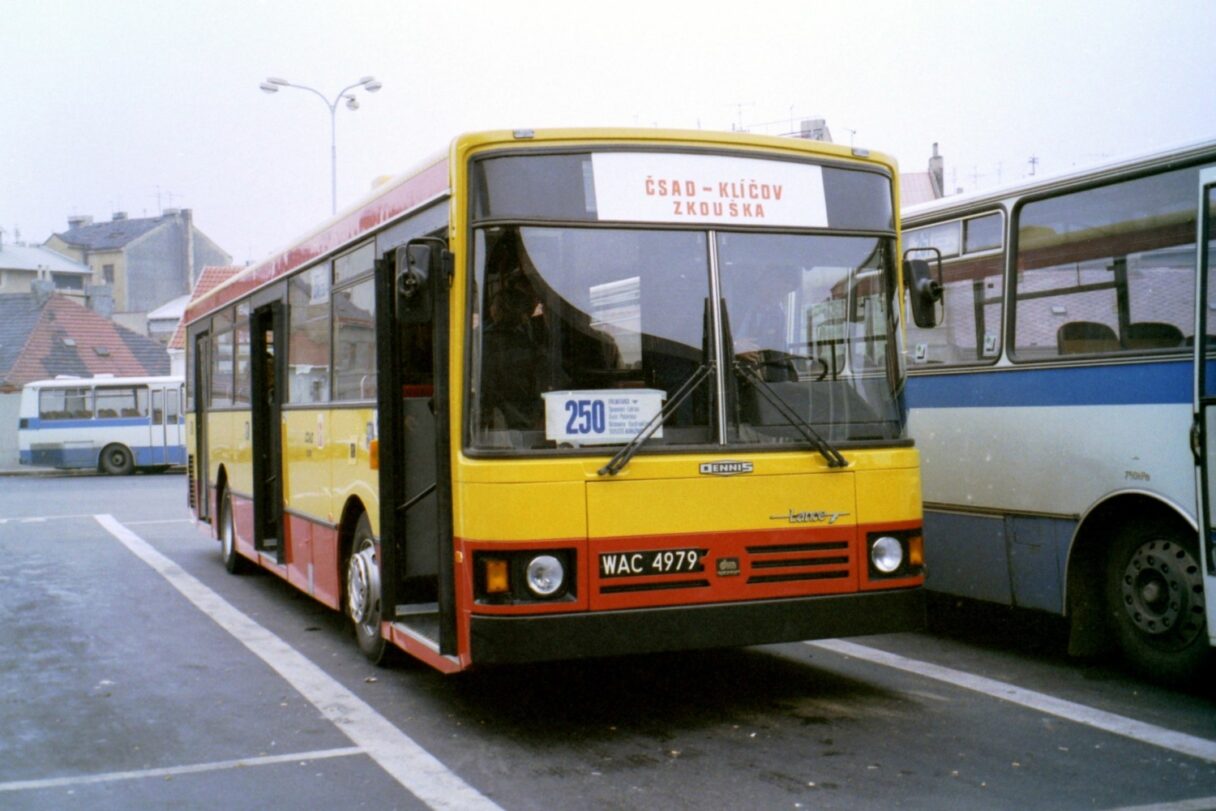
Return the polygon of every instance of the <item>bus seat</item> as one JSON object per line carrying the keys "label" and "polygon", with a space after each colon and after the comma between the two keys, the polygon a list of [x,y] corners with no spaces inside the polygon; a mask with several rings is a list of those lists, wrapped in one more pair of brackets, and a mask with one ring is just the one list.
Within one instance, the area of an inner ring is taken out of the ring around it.
{"label": "bus seat", "polygon": [[97,414],[97,418],[114,418],[118,416],[117,410],[113,409],[98,409]]}
{"label": "bus seat", "polygon": [[1075,321],[1062,324],[1057,331],[1057,342],[1059,354],[1088,354],[1120,351],[1121,346],[1113,329],[1107,325],[1099,322],[1083,321]]}
{"label": "bus seat", "polygon": [[1181,330],[1172,324],[1163,322],[1136,322],[1128,325],[1126,336],[1126,345],[1128,349],[1149,349],[1172,348],[1180,347],[1183,343],[1183,334]]}

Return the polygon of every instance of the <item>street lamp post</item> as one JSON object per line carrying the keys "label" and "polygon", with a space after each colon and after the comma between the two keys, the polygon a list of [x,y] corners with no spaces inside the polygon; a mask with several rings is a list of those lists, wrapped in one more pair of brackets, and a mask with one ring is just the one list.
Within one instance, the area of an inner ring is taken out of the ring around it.
{"label": "street lamp post", "polygon": [[312,93],[322,100],[330,112],[331,136],[331,214],[336,214],[336,113],[339,102],[345,99],[347,108],[353,111],[359,106],[357,97],[350,91],[362,86],[367,92],[375,93],[383,86],[372,76],[367,76],[344,88],[330,101],[319,91],[314,88],[290,82],[282,78],[270,77],[260,84],[260,89],[269,94],[277,93],[281,87],[289,87],[304,90]]}

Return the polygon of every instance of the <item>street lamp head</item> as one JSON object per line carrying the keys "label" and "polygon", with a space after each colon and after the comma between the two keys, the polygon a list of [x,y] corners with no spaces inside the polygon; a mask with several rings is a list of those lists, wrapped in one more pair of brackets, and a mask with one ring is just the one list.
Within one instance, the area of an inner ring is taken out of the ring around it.
{"label": "street lamp head", "polygon": [[286,86],[290,84],[287,80],[282,78],[276,77],[268,77],[266,82],[273,85]]}
{"label": "street lamp head", "polygon": [[273,84],[266,82],[262,82],[259,86],[262,91],[271,94],[278,92],[278,87]]}
{"label": "street lamp head", "polygon": [[346,102],[346,107],[353,111],[359,109],[359,104],[357,98],[352,94],[348,94],[350,95],[345,96]]}
{"label": "street lamp head", "polygon": [[376,92],[382,88],[382,84],[378,80],[373,80],[364,86],[366,91],[372,93]]}

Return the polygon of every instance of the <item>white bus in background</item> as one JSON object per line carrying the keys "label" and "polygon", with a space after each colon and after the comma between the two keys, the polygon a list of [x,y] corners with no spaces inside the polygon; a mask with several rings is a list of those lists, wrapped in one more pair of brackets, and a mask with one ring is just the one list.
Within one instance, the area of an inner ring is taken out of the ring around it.
{"label": "white bus in background", "polygon": [[1202,173],[1216,171],[1216,140],[994,191],[937,200],[902,211],[905,257],[928,260],[942,287],[935,327],[908,326],[910,432],[922,453],[928,590],[1066,615],[1070,620],[1070,649],[1090,654],[1115,645],[1140,670],[1171,680],[1189,680],[1211,656],[1216,614],[1216,561],[1200,503],[1206,458],[1197,380],[1205,370],[1216,393],[1215,328],[1204,323],[1216,305],[1214,294],[1196,295],[1198,248],[1209,240],[1197,203]]}
{"label": "white bus in background", "polygon": [[100,375],[92,377],[63,377],[32,382],[23,387],[19,413],[18,443],[20,464],[65,469],[93,469],[113,475],[126,475],[138,469],[161,469],[185,464],[183,397],[183,379],[178,377],[119,377]]}

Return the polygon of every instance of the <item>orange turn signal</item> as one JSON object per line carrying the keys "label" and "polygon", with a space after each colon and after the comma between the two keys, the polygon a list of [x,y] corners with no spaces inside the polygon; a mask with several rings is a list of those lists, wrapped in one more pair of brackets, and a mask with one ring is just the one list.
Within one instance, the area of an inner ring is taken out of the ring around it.
{"label": "orange turn signal", "polygon": [[371,470],[379,470],[379,443],[378,439],[372,439],[369,443],[369,465]]}
{"label": "orange turn signal", "polygon": [[909,565],[913,567],[922,567],[924,562],[923,549],[923,537],[918,535],[909,538],[908,543]]}
{"label": "orange turn signal", "polygon": [[504,559],[496,558],[486,558],[485,562],[485,582],[486,592],[491,594],[498,593],[505,593],[509,591],[508,561]]}

